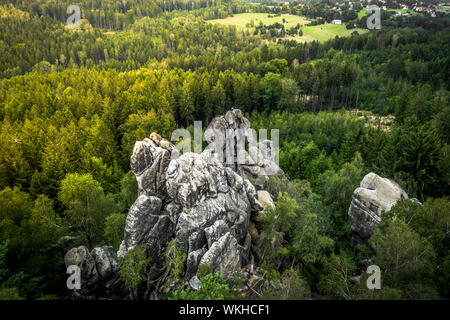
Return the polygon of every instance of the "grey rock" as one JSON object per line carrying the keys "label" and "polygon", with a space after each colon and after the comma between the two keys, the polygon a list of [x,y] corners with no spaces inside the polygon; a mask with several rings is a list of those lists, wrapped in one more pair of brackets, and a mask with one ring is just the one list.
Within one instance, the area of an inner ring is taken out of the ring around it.
{"label": "grey rock", "polygon": [[359,187],[354,192],[348,213],[350,220],[350,225],[353,235],[353,239],[354,243],[367,243],[367,241],[376,230],[377,226],[381,220],[381,212],[390,210],[399,200],[408,199],[408,195],[398,184],[391,180],[379,176],[374,173],[369,173],[362,180]]}
{"label": "grey rock", "polygon": [[198,291],[201,287],[201,283],[200,279],[196,276],[194,276],[189,280],[189,284],[192,289],[196,291]]}
{"label": "grey rock", "polygon": [[[251,129],[249,120],[244,117],[239,109],[234,109],[229,111],[223,116],[214,118],[209,125],[205,133],[205,139],[209,144],[209,148],[214,149],[219,156],[227,166],[244,178],[252,179],[252,180],[258,188],[264,188],[269,176],[277,174],[285,174],[276,163],[276,153],[272,141],[266,140],[258,143],[255,137],[257,132]],[[246,145],[248,145],[248,151],[246,151]]]}
{"label": "grey rock", "polygon": [[219,240],[215,242],[203,256],[200,262],[200,266],[201,265],[205,264],[209,266],[214,270],[220,272],[222,276],[226,279],[230,279],[234,272],[238,271],[241,265],[241,249],[238,243],[230,232],[222,236]]}
{"label": "grey rock", "polygon": [[131,158],[131,168],[136,177],[138,185],[139,194],[145,193],[145,194],[158,196],[163,199],[166,194],[165,187],[165,180],[167,168],[171,159],[171,153],[173,146],[167,140],[163,139],[157,134],[153,133],[150,138],[145,139],[142,141],[136,141]]}
{"label": "grey rock", "polygon": [[116,252],[113,247],[109,246],[104,246],[95,248],[91,251],[91,255],[96,263],[96,268],[99,275],[101,279],[106,279],[114,275],[118,270],[117,256]]}
{"label": "grey rock", "polygon": [[208,249],[204,248],[203,249],[199,249],[194,251],[189,252],[189,255],[187,256],[186,265],[186,273],[185,275],[188,279],[197,273],[197,269],[200,263],[201,259]]}
{"label": "grey rock", "polygon": [[270,193],[264,190],[258,190],[257,194],[257,198],[258,200],[262,205],[264,210],[272,209],[275,208],[275,205],[271,196]]}
{"label": "grey rock", "polygon": [[81,288],[78,293],[86,296],[90,295],[94,293],[98,286],[100,281],[100,277],[97,270],[96,262],[88,250],[84,245],[79,247],[73,248],[68,251],[65,256],[64,259],[66,267],[73,265],[77,265],[80,269],[81,275]]}
{"label": "grey rock", "polygon": [[192,233],[189,237],[188,244],[189,252],[195,251],[204,247],[207,241],[206,240],[205,231],[200,229],[197,231]]}
{"label": "grey rock", "polygon": [[144,239],[159,221],[160,217],[160,212],[162,203],[161,199],[154,196],[148,196],[145,194],[141,194],[137,199],[130,209],[126,219],[125,233],[123,242],[122,242],[117,255],[121,257],[125,256],[126,252],[139,244],[142,244]]}
{"label": "grey rock", "polygon": [[217,241],[224,235],[229,232],[230,232],[230,228],[228,226],[224,221],[220,219],[221,220],[217,220],[214,224],[209,227],[205,228],[205,232],[208,245],[209,249],[211,247],[213,243]]}
{"label": "grey rock", "polygon": [[85,246],[81,246],[72,249],[67,252],[64,259],[67,267],[71,265],[76,265],[80,267],[81,277],[81,289],[73,291],[74,298],[81,299],[95,299],[104,296],[110,297],[113,296],[122,296],[126,292],[122,281],[117,273],[118,269],[117,258],[115,250],[111,246],[96,247],[90,253]]}

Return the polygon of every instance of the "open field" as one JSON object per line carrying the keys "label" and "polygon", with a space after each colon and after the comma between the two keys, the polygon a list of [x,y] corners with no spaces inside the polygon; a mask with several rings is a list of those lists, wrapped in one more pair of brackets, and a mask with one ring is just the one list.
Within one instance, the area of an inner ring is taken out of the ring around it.
{"label": "open field", "polygon": [[348,30],[344,24],[340,25],[330,24],[322,24],[324,25],[312,26],[308,26],[303,28],[304,38],[308,38],[319,41],[319,42],[323,42],[336,37],[337,36],[341,37],[345,37],[350,36],[352,32],[357,31],[360,35],[369,31],[358,28]]}
{"label": "open field", "polygon": [[388,11],[393,12],[401,13],[402,14],[409,13],[411,15],[418,15],[418,13],[412,10],[400,9],[388,9]]}
{"label": "open field", "polygon": [[[285,28],[288,29],[299,24],[303,26],[307,24],[310,20],[304,17],[294,15],[286,14],[279,16],[271,17],[266,13],[243,13],[222,19],[210,20],[209,23],[217,23],[225,25],[234,25],[240,28],[254,29],[248,25],[253,21],[255,27],[261,22],[266,25],[269,25],[275,23],[284,23]],[[302,27],[303,32],[303,36],[290,36],[286,39],[293,39],[300,42],[304,42],[315,41],[324,42],[337,36],[343,37],[350,36],[352,32],[356,31],[360,34],[367,32],[367,30],[356,28],[358,29],[347,30],[345,24],[337,25],[329,23],[315,26],[306,26]]]}
{"label": "open field", "polygon": [[302,25],[306,25],[310,21],[304,17],[293,15],[288,14],[284,14],[279,16],[269,17],[269,13],[242,13],[240,14],[235,14],[234,16],[221,19],[209,20],[210,23],[219,23],[225,25],[235,25],[244,28],[253,21],[256,27],[261,21],[266,25],[277,23],[283,23],[284,18],[286,22],[284,24],[287,29],[298,24]]}
{"label": "open field", "polygon": [[[412,15],[417,15],[418,13],[412,10],[400,9],[387,9],[388,11],[393,12],[399,12],[403,14],[408,13]],[[362,19],[365,16],[367,16],[367,8],[363,8],[358,14],[358,19]]]}

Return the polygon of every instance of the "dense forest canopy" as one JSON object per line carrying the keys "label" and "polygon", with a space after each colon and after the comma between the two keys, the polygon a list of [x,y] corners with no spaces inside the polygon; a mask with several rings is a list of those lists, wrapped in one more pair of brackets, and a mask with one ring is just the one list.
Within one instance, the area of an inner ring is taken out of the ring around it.
{"label": "dense forest canopy", "polygon": [[[390,17],[385,27],[364,34],[303,43],[281,38],[273,39],[232,26],[213,24],[207,21],[245,12],[287,13],[316,18],[319,14],[329,20],[334,18],[326,1],[302,9],[297,2],[279,5],[279,11],[268,3],[257,5],[229,0],[113,1],[0,0],[0,296],[10,298],[65,298],[69,294],[65,286],[64,252],[71,247],[83,244],[91,248],[96,245],[120,243],[126,214],[137,195],[136,181],[130,170],[129,161],[134,143],[155,131],[167,139],[175,128],[191,128],[194,120],[202,120],[205,126],[215,117],[233,108],[241,109],[251,121],[253,128],[280,129],[280,165],[293,184],[286,190],[282,181],[273,181],[273,188],[281,192],[275,202],[285,223],[282,228],[287,240],[283,250],[274,250],[264,263],[264,274],[280,281],[301,276],[312,290],[331,298],[448,298],[450,278],[449,225],[450,51],[449,16],[442,14],[432,20],[429,16]],[[364,175],[371,171],[398,182],[410,196],[418,199],[424,205],[411,207],[401,202],[390,212],[404,218],[391,224],[387,218],[372,239],[380,249],[374,256],[368,248],[352,248],[347,213],[352,194]],[[354,289],[344,295],[341,290],[344,285],[338,281],[340,269],[357,270],[362,256],[369,255],[381,266],[389,265],[393,248],[388,246],[392,241],[408,241],[413,249],[402,257],[402,263],[411,265],[411,274],[386,280],[386,289],[377,297]],[[73,3],[83,8],[81,30],[66,28],[67,7]],[[350,13],[345,20],[364,25],[365,21]],[[299,274],[288,274],[290,265],[298,269]],[[311,234],[311,239],[303,239],[296,234]],[[416,257],[423,253],[420,266]],[[365,2],[354,5],[361,10]]]}

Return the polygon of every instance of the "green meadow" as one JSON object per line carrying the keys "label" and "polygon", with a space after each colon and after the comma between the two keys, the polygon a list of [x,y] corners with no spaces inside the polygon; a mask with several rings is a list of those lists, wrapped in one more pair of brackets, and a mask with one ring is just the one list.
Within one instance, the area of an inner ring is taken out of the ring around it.
{"label": "green meadow", "polygon": [[306,42],[315,41],[324,42],[337,36],[342,37],[350,36],[355,30],[360,34],[367,32],[367,30],[357,28],[349,30],[346,28],[345,24],[340,25],[330,24],[332,23],[314,26],[306,26],[310,21],[309,19],[299,16],[287,14],[269,17],[269,14],[265,13],[241,13],[223,19],[209,20],[210,23],[218,23],[224,25],[233,25],[239,28],[248,29],[254,29],[249,24],[253,22],[253,26],[257,26],[261,22],[266,25],[269,25],[277,22],[284,24],[285,28],[288,29],[299,24],[302,26],[303,36],[291,36],[286,38],[296,40],[300,42]]}
{"label": "green meadow", "polygon": [[284,24],[286,28],[291,28],[289,27],[295,26],[299,23],[301,25],[305,25],[311,21],[306,18],[299,16],[287,14],[283,14],[279,16],[271,16],[270,18],[268,13],[243,13],[239,14],[236,14],[232,16],[222,19],[209,20],[210,23],[217,23],[225,25],[234,25],[238,27],[246,28],[249,23],[253,22],[255,26],[261,22],[266,25],[277,23],[283,23],[283,18],[285,22]]}

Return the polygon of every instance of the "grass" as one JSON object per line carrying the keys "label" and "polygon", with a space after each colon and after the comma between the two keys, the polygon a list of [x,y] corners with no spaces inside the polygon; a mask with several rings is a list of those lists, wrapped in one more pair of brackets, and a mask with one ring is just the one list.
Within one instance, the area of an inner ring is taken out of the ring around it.
{"label": "grass", "polygon": [[360,20],[365,16],[367,15],[367,8],[363,8],[358,14],[358,19],[360,19]]}
{"label": "grass", "polygon": [[[315,26],[303,26],[311,22],[307,18],[299,16],[287,14],[284,14],[280,16],[271,17],[266,13],[243,13],[222,19],[209,20],[210,23],[218,23],[224,25],[233,25],[245,29],[255,29],[247,25],[252,21],[254,22],[254,26],[257,26],[261,20],[263,24],[268,25],[278,22],[279,23],[283,23],[286,29],[288,29],[299,24],[302,26],[303,36],[290,36],[285,39],[293,39],[300,42],[306,42],[315,41],[324,42],[337,36],[342,37],[350,36],[352,32],[357,31],[361,34],[367,32],[367,30],[357,28],[351,30],[347,30],[345,25],[326,24]],[[282,22],[285,18],[285,23]]]}
{"label": "grass", "polygon": [[324,42],[337,36],[342,37],[347,37],[351,35],[355,30],[360,34],[368,32],[367,30],[357,28],[348,30],[344,24],[339,25],[331,24],[326,24],[322,25],[303,27],[303,33],[305,37],[309,37],[319,41],[320,42]]}
{"label": "grass", "polygon": [[240,14],[235,14],[234,16],[221,19],[209,20],[210,23],[217,23],[225,25],[234,25],[238,27],[244,28],[248,27],[246,26],[253,21],[256,27],[261,21],[266,25],[277,23],[283,23],[283,18],[287,22],[284,24],[286,28],[289,28],[295,26],[299,23],[301,25],[309,24],[309,20],[303,17],[294,15],[287,14],[283,14],[279,16],[269,17],[269,13],[242,13]]}
{"label": "grass", "polygon": [[418,13],[414,11],[410,10],[402,9],[388,9],[388,11],[393,12],[399,12],[403,14],[408,13],[412,15],[418,15]]}

